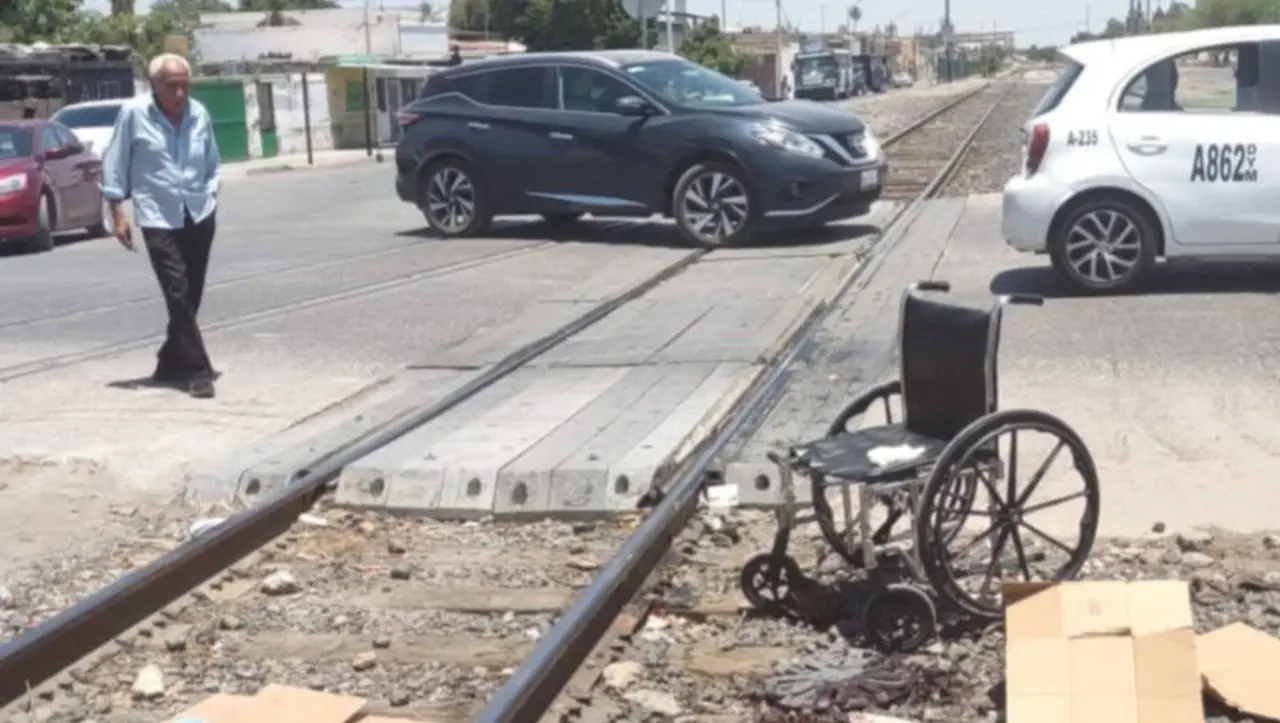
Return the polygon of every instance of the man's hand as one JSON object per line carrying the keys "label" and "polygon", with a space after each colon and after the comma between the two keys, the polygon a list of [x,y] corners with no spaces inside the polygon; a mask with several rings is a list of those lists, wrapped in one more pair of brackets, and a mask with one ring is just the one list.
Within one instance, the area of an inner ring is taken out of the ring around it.
{"label": "man's hand", "polygon": [[113,203],[111,208],[113,215],[113,234],[125,249],[132,251],[136,250],[132,237],[132,228],[129,220],[123,208],[123,204],[117,203]]}

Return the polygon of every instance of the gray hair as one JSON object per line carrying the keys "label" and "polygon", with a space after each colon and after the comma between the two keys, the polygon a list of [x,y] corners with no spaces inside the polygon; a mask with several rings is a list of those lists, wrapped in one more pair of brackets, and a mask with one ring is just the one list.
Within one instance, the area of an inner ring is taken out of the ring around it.
{"label": "gray hair", "polygon": [[156,80],[166,67],[172,65],[176,66],[190,77],[191,69],[187,60],[179,55],[171,53],[164,53],[153,58],[150,62],[148,68],[148,75],[151,80]]}

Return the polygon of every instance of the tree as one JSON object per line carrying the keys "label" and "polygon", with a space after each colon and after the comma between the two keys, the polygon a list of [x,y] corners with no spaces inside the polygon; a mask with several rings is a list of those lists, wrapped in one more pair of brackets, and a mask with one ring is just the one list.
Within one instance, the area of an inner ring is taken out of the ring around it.
{"label": "tree", "polygon": [[853,32],[857,33],[857,26],[862,17],[862,12],[860,7],[857,3],[848,8],[848,15],[852,28]]}
{"label": "tree", "polygon": [[731,77],[740,77],[751,62],[750,56],[734,47],[727,36],[721,31],[717,23],[705,22],[696,27],[686,38],[679,48],[679,54],[689,60]]}
{"label": "tree", "polygon": [[634,48],[639,44],[640,30],[639,23],[624,10],[618,0],[529,0],[527,9],[513,21],[513,35],[521,40],[530,51],[551,51],[626,48]]}
{"label": "tree", "polygon": [[81,41],[76,34],[83,28],[85,15],[80,0],[11,0],[0,9],[0,31],[9,41],[21,43],[45,42],[56,43]]}

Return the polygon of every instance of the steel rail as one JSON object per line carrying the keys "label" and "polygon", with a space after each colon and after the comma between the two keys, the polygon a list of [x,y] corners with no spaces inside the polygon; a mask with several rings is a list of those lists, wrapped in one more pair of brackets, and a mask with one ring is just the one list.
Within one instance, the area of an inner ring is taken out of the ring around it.
{"label": "steel rail", "polygon": [[[474,720],[478,723],[527,723],[540,720],[625,607],[654,572],[692,516],[710,470],[729,441],[759,425],[787,379],[788,370],[844,295],[869,280],[905,234],[903,221],[917,218],[925,201],[938,193],[960,166],[976,138],[1009,91],[1003,91],[924,190],[886,225],[895,231],[881,238],[869,259],[829,299],[816,306],[787,345],[785,352],[737,403],[727,421],[673,474],[665,496],[591,583],[571,604],[564,614]],[[895,136],[897,141],[990,86],[986,85]]]}
{"label": "steel rail", "polygon": [[[639,284],[595,306],[571,322],[509,354],[442,399],[402,415],[309,462],[291,476],[290,483],[273,492],[254,507],[236,513],[217,526],[138,569],[125,574],[98,591],[37,626],[21,632],[0,645],[0,710],[27,695],[30,691],[285,532],[325,494],[344,467],[445,414],[539,356],[689,267],[709,252],[701,249],[690,253]],[[887,147],[909,136],[912,132],[990,87],[985,85],[942,105],[897,131],[882,143]],[[812,311],[803,328],[810,328],[814,317]],[[670,496],[658,508],[670,507]],[[814,312],[828,308],[825,303],[816,307]]]}

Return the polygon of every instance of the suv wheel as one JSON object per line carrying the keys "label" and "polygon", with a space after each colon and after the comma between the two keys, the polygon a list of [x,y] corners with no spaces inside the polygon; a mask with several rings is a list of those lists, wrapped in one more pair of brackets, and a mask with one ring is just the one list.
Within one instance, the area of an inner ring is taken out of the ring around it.
{"label": "suv wheel", "polygon": [[1056,231],[1050,242],[1050,254],[1054,268],[1076,289],[1091,293],[1112,293],[1131,289],[1153,265],[1156,257],[1154,228],[1147,215],[1130,203],[1120,199],[1086,203],[1072,211]]}
{"label": "suv wheel", "polygon": [[482,188],[470,164],[460,159],[446,159],[433,164],[424,171],[420,206],[430,227],[444,237],[466,237],[482,232],[488,225],[491,219]]}
{"label": "suv wheel", "polygon": [[749,237],[753,227],[754,213],[751,196],[741,170],[735,166],[724,162],[709,162],[694,165],[683,174],[676,185],[672,200],[673,216],[683,237],[692,244],[706,248],[719,248],[739,243]]}

